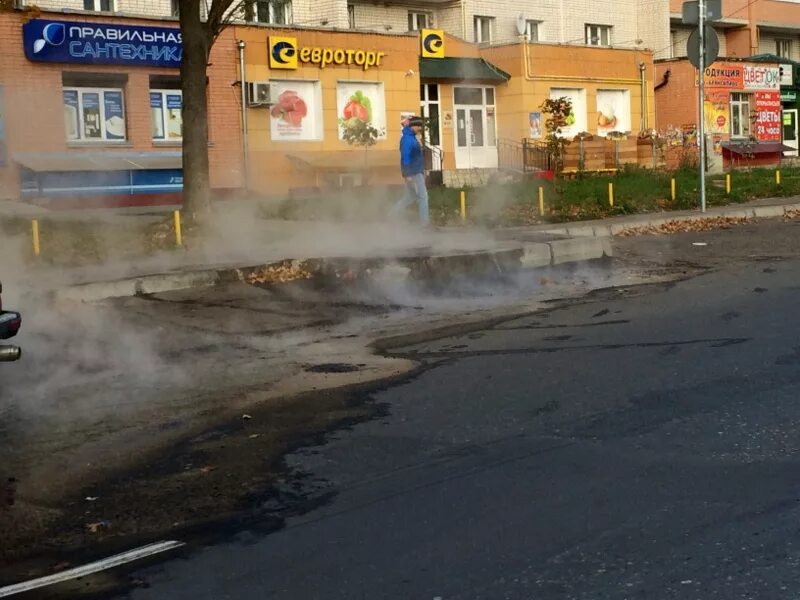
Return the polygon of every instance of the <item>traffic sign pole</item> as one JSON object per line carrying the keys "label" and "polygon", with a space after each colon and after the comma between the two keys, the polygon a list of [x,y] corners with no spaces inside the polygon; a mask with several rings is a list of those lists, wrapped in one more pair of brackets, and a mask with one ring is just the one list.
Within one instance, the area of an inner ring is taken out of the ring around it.
{"label": "traffic sign pole", "polygon": [[699,0],[699,55],[698,68],[699,66],[698,79],[699,119],[698,127],[699,149],[699,160],[700,164],[699,169],[699,184],[701,208],[701,212],[706,212],[706,180],[705,176],[706,160],[705,129],[704,112],[704,78],[706,58],[705,50],[706,46],[705,33],[706,9],[706,0]]}

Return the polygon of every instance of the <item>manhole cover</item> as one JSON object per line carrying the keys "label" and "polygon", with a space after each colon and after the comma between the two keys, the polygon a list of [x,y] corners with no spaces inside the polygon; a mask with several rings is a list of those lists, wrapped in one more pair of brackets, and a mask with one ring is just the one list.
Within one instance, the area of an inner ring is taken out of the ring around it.
{"label": "manhole cover", "polygon": [[317,373],[345,373],[358,371],[359,367],[355,365],[346,363],[326,363],[307,367],[306,371]]}

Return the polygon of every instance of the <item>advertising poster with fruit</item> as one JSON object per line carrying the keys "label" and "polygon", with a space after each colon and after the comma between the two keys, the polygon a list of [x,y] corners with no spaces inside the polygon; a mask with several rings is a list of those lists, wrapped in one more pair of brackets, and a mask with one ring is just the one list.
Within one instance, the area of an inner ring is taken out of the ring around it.
{"label": "advertising poster with fruit", "polygon": [[378,83],[362,82],[340,82],[337,87],[337,116],[339,124],[340,139],[343,139],[344,129],[353,128],[365,123],[370,125],[380,132],[382,138],[385,134],[386,125],[385,116],[385,103],[383,85]]}
{"label": "advertising poster with fruit", "polygon": [[584,89],[551,88],[550,93],[550,99],[555,100],[562,98],[566,98],[571,102],[572,110],[566,119],[566,126],[561,128],[561,137],[568,138],[573,138],[578,134],[588,130],[587,123],[587,116],[586,93]]}
{"label": "advertising poster with fruit", "polygon": [[599,136],[605,136],[612,132],[620,132],[625,133],[631,131],[631,121],[630,94],[628,90],[598,90],[597,95],[597,131]]}
{"label": "advertising poster with fruit", "polygon": [[272,140],[281,141],[298,141],[317,140],[321,138],[320,123],[321,108],[319,95],[315,82],[297,81],[272,81],[275,101],[270,110]]}
{"label": "advertising poster with fruit", "polygon": [[724,90],[714,90],[706,93],[704,103],[705,113],[705,124],[706,132],[710,134],[728,134],[730,125],[730,95],[728,91]]}
{"label": "advertising poster with fruit", "polygon": [[755,109],[756,113],[755,132],[756,138],[760,141],[775,141],[780,142],[782,139],[782,106],[779,91],[763,91],[755,93]]}

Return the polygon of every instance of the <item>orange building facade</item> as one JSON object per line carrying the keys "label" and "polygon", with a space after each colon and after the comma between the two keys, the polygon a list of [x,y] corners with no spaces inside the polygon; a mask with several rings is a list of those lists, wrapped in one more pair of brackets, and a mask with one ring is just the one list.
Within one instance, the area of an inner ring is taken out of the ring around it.
{"label": "orange building facade", "polygon": [[[503,167],[503,148],[520,146],[523,141],[542,141],[546,134],[541,106],[547,98],[569,97],[573,106],[573,123],[562,133],[569,138],[584,132],[603,137],[613,132],[635,135],[655,125],[653,53],[647,51],[518,42],[487,47],[469,43],[439,31],[425,30],[417,34],[399,35],[242,27],[236,29],[236,36],[245,43],[245,81],[269,90],[270,100],[258,106],[257,101],[247,108],[249,164],[253,192],[283,194],[294,190],[371,182],[396,183],[399,178],[398,144],[404,116],[421,113],[429,122],[424,139],[432,154],[429,167],[442,173],[443,184],[455,186],[471,185],[484,180],[486,175]],[[371,122],[381,134],[368,152],[349,145],[344,138],[353,107],[366,103]],[[355,48],[363,50],[362,64],[347,59]],[[279,59],[283,51],[291,54],[289,60]]]}
{"label": "orange building facade", "polygon": [[[0,13],[0,47],[4,55],[0,65],[0,198],[25,199],[60,207],[73,206],[144,205],[175,201],[182,189],[181,150],[182,129],[179,69],[180,45],[177,23],[45,13],[33,20],[23,20],[21,12]],[[219,192],[241,189],[242,181],[240,103],[232,86],[237,82],[237,54],[232,30],[221,35],[214,48],[209,66],[210,158],[213,165],[211,184]]]}
{"label": "orange building facade", "polygon": [[[211,184],[218,194],[247,192],[255,196],[286,196],[303,189],[323,190],[370,184],[392,184],[400,181],[398,145],[404,119],[413,114],[425,115],[428,169],[449,186],[476,184],[506,165],[503,149],[543,140],[546,134],[541,107],[546,98],[569,97],[574,109],[565,137],[587,132],[602,137],[612,133],[636,135],[655,126],[653,54],[649,51],[539,43],[517,42],[490,46],[468,43],[438,30],[396,34],[250,25],[228,27],[214,44],[208,72]],[[182,102],[179,74],[181,43],[176,21],[44,13],[29,21],[19,12],[0,14],[0,45],[5,57],[0,66],[0,197],[32,201],[55,207],[142,205],[179,202],[182,188]]]}

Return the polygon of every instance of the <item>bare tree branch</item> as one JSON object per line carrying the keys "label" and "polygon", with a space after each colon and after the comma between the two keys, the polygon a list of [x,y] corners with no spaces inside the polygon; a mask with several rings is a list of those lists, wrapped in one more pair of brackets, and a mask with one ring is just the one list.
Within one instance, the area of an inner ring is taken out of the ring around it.
{"label": "bare tree branch", "polygon": [[213,0],[209,11],[207,23],[207,32],[211,44],[223,30],[227,24],[226,19],[228,12],[235,0]]}

